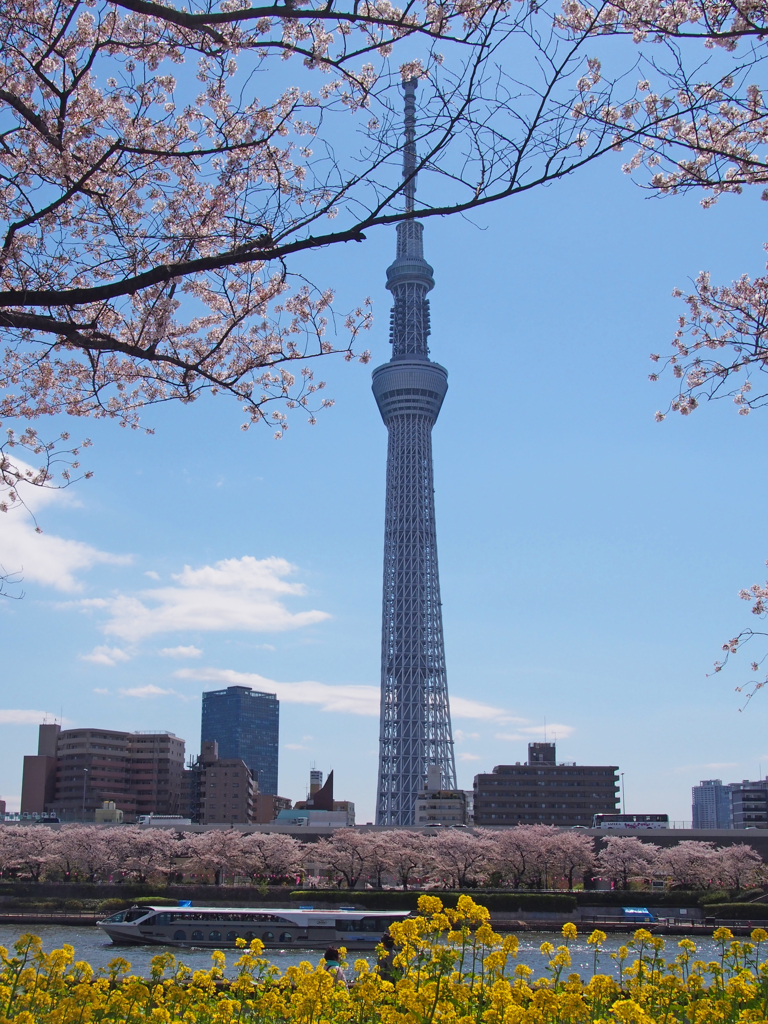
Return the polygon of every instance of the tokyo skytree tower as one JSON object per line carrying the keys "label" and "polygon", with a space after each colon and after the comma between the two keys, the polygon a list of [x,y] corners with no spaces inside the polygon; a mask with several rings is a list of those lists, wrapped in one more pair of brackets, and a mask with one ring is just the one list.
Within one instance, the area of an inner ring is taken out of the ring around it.
{"label": "tokyo skytree tower", "polygon": [[[440,767],[444,789],[456,788],[456,774],[446,676],[436,537],[431,434],[447,390],[447,370],[429,359],[427,340],[430,330],[428,292],[434,287],[433,270],[423,257],[423,225],[413,218],[397,224],[397,256],[387,271],[387,286],[394,298],[390,324],[391,360],[373,371],[372,390],[389,435],[388,443],[384,555],[380,746],[376,822],[381,825],[413,825],[416,793],[425,788],[428,767]],[[404,83],[405,103],[404,191],[406,212],[414,212],[416,155],[415,140],[415,78]]]}

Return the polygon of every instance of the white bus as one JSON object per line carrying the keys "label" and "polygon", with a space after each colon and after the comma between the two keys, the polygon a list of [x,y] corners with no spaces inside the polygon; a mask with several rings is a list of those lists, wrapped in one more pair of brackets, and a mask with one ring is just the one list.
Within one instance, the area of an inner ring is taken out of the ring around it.
{"label": "white bus", "polygon": [[593,816],[592,828],[607,829],[630,829],[634,830],[649,829],[669,829],[669,818],[667,814],[632,814],[610,813],[598,813]]}

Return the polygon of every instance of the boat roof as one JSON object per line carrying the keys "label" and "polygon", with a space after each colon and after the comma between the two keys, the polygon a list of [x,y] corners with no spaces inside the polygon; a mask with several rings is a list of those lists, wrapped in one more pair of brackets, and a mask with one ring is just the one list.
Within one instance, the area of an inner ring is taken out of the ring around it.
{"label": "boat roof", "polygon": [[255,907],[184,906],[180,907],[166,904],[143,904],[138,908],[150,911],[203,911],[241,913],[247,912],[277,914],[319,914],[324,916],[357,915],[379,917],[406,916],[411,913],[407,910],[395,910],[389,911],[356,909],[347,907],[341,909],[335,908],[312,908],[308,907],[296,908]]}

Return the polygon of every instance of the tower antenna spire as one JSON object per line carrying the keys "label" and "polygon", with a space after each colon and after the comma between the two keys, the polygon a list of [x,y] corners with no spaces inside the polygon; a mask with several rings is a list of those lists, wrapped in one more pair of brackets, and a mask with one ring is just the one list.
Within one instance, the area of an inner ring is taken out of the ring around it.
{"label": "tower antenna spire", "polygon": [[394,298],[390,325],[391,359],[373,371],[373,392],[389,435],[388,443],[384,557],[379,765],[376,820],[378,825],[414,825],[416,796],[428,783],[430,770],[439,769],[444,789],[456,790],[456,771],[448,696],[437,553],[431,435],[447,390],[447,370],[429,359],[430,318],[428,293],[434,286],[433,270],[423,257],[423,225],[415,217],[416,155],[415,101],[416,78],[403,82],[405,101],[403,171],[406,216],[398,223],[396,259],[387,269],[387,286]]}
{"label": "tower antenna spire", "polygon": [[404,118],[405,144],[403,154],[403,177],[405,181],[404,193],[405,197],[405,208],[407,213],[413,213],[415,206],[416,176],[417,153],[415,137],[416,133],[415,122],[415,93],[417,85],[417,78],[410,78],[403,83],[404,95]]}

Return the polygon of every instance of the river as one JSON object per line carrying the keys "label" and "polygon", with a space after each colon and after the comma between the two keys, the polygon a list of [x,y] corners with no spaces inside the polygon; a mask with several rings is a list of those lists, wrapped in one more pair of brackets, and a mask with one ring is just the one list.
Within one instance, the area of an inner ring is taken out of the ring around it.
{"label": "river", "polygon": [[[207,949],[180,949],[156,946],[116,946],[95,926],[38,925],[28,929],[41,938],[46,953],[67,943],[74,946],[77,959],[85,960],[98,970],[105,968],[114,957],[120,956],[131,962],[131,972],[146,977],[152,957],[169,949],[185,964],[194,969],[208,969],[211,965],[211,951]],[[556,934],[527,932],[519,935],[518,961],[533,968],[536,976],[544,975],[547,958],[541,954],[539,946],[546,941],[556,945],[559,939]],[[586,944],[586,932],[570,945],[572,965],[569,971],[579,973],[585,980],[593,973],[593,949]],[[267,958],[282,969],[306,960],[315,966],[322,956],[318,950],[285,949],[266,951]],[[631,936],[608,935],[598,966],[598,973],[615,973],[610,953],[626,942]],[[710,937],[696,936],[697,957],[708,961],[715,958],[719,948]],[[25,929],[16,925],[0,925],[0,945],[10,948]],[[667,935],[665,955],[671,961],[677,953],[680,937]],[[226,950],[228,976],[235,973],[232,965],[239,954],[234,950]],[[348,957],[350,964],[364,954],[351,952]],[[372,962],[376,959],[369,954],[365,958]]]}

